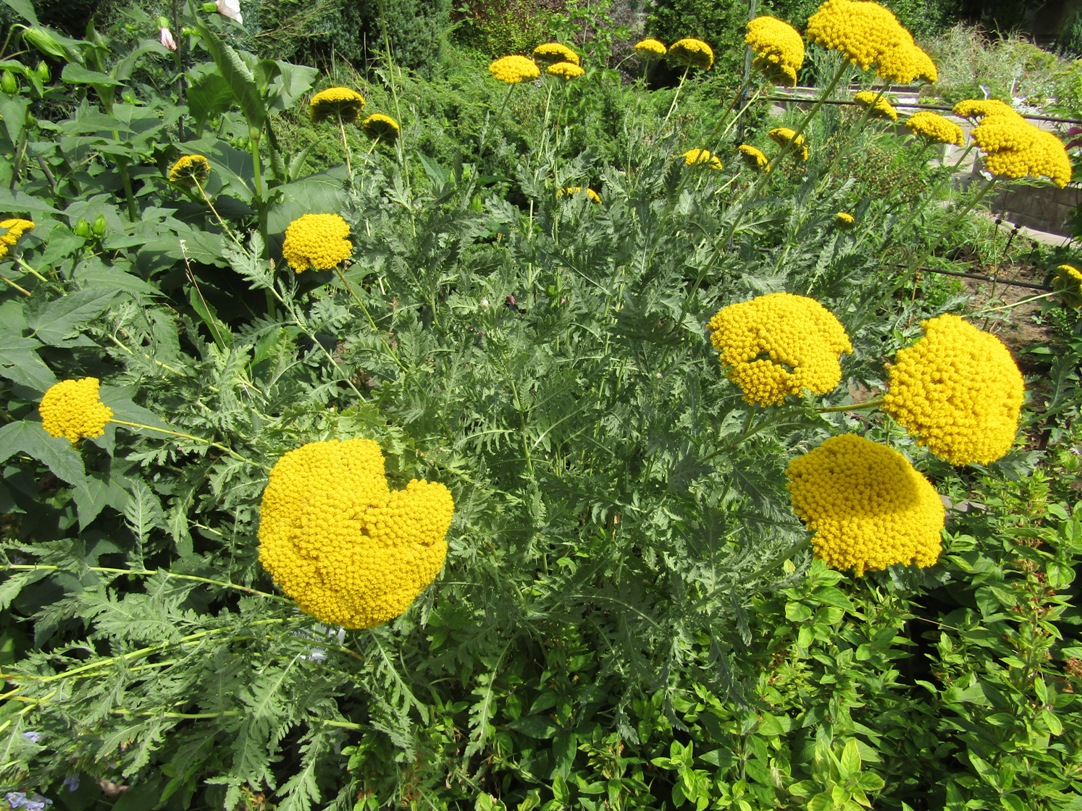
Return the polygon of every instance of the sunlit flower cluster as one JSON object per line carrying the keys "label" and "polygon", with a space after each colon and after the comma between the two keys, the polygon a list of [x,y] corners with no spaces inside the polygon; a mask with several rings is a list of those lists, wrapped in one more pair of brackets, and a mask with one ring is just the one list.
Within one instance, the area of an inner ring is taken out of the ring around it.
{"label": "sunlit flower cluster", "polygon": [[653,38],[646,38],[635,44],[634,50],[639,56],[649,60],[661,58],[666,54],[667,50],[666,46],[658,40]]}
{"label": "sunlit flower cluster", "polygon": [[791,395],[798,395],[805,389],[821,394],[831,391],[839,384],[841,377],[840,354],[853,352],[852,346],[844,328],[834,315],[815,300],[779,291],[722,308],[708,323],[712,343],[719,352],[728,377],[742,390],[745,400],[754,405],[778,404]]}
{"label": "sunlit flower cluster", "polygon": [[798,31],[787,23],[772,16],[760,16],[748,22],[745,43],[755,54],[754,67],[762,72],[768,81],[790,87],[796,86],[797,75],[803,64],[805,56],[804,42]]}
{"label": "sunlit flower cluster", "polygon": [[304,611],[326,623],[351,628],[369,628],[401,615],[440,572],[448,548],[445,539],[454,510],[452,495],[442,484],[413,480],[402,490],[390,491],[385,475],[384,459],[377,442],[365,439],[312,442],[283,455],[273,468],[260,505],[259,560],[280,587]]}
{"label": "sunlit flower cluster", "polygon": [[602,199],[596,191],[592,189],[579,186],[570,186],[558,191],[558,196],[571,195],[575,195],[585,193],[586,197],[591,201],[598,204],[602,203]]}
{"label": "sunlit flower cluster", "polygon": [[1023,378],[1009,351],[998,338],[975,327],[956,315],[947,314],[922,322],[924,336],[910,347],[900,350],[890,368],[883,409],[934,454],[956,465],[987,464],[1005,455],[1015,440],[1024,396]]}
{"label": "sunlit flower cluster", "polygon": [[298,274],[309,269],[329,270],[352,256],[353,246],[349,239],[350,227],[339,214],[323,214],[306,214],[295,220],[287,227],[283,247],[283,255],[290,267]]}
{"label": "sunlit flower cluster", "polygon": [[15,245],[20,237],[26,232],[33,229],[35,225],[32,221],[19,218],[10,218],[0,222],[0,229],[2,229],[2,233],[0,233],[0,258],[4,257]]}
{"label": "sunlit flower cluster", "polygon": [[540,69],[534,61],[524,56],[518,55],[510,55],[495,60],[489,66],[489,70],[493,77],[502,82],[509,84],[516,84],[524,81],[531,81],[540,77]]}
{"label": "sunlit flower cluster", "polygon": [[854,100],[860,105],[870,111],[869,116],[892,121],[897,121],[898,117],[897,111],[891,103],[880,94],[872,91],[859,91],[854,96]]}
{"label": "sunlit flower cluster", "polygon": [[721,170],[723,167],[722,160],[708,150],[699,148],[694,148],[682,154],[687,166],[704,165],[716,170]]}
{"label": "sunlit flower cluster", "polygon": [[1053,288],[1065,305],[1074,308],[1082,308],[1082,271],[1070,265],[1063,264],[1058,267],[1053,278]]}
{"label": "sunlit flower cluster", "polygon": [[765,154],[756,147],[746,144],[741,144],[738,148],[738,152],[742,160],[750,167],[758,171],[769,171],[769,161]]}
{"label": "sunlit flower cluster", "polygon": [[367,137],[374,141],[383,143],[392,144],[396,141],[400,133],[400,126],[396,120],[389,116],[377,112],[364,119],[361,125],[361,129]]}
{"label": "sunlit flower cluster", "polygon": [[170,182],[185,186],[197,185],[201,187],[205,185],[209,177],[211,169],[209,162],[205,156],[197,154],[183,156],[174,163],[169,172],[169,178]]}
{"label": "sunlit flower cluster", "polygon": [[845,434],[827,439],[816,449],[792,460],[787,467],[788,488],[795,513],[814,534],[811,541],[815,554],[833,568],[853,571],[858,576],[896,564],[929,567],[937,561],[942,548],[941,533],[945,518],[945,508],[935,489],[899,452],[852,434]]}
{"label": "sunlit flower cluster", "polygon": [[780,146],[785,147],[793,141],[792,151],[796,154],[800,156],[801,160],[807,161],[809,156],[809,150],[803,135],[797,135],[796,131],[790,128],[785,127],[773,128],[768,133],[768,137]]}
{"label": "sunlit flower cluster", "polygon": [[931,111],[918,111],[910,116],[905,122],[905,126],[913,133],[934,142],[964,146],[964,134],[961,126],[947,118]]}
{"label": "sunlit flower cluster", "polygon": [[706,71],[712,67],[714,60],[714,53],[710,46],[701,40],[693,38],[684,38],[672,44],[668,50],[668,56],[681,65]]}
{"label": "sunlit flower cluster", "polygon": [[547,74],[561,78],[565,80],[569,80],[583,76],[585,72],[583,68],[578,65],[567,62],[560,62],[548,66],[546,70]]}
{"label": "sunlit flower cluster", "polygon": [[809,41],[840,52],[850,61],[865,70],[873,68],[880,77],[901,83],[909,83],[919,78],[928,82],[935,82],[938,77],[935,65],[927,54],[915,45],[912,36],[899,22],[892,12],[879,4],[862,0],[826,0],[809,19],[806,32]]}
{"label": "sunlit flower cluster", "polygon": [[310,115],[313,122],[321,122],[325,120],[336,121],[341,120],[342,123],[354,123],[358,121],[366,103],[364,97],[359,93],[349,88],[337,86],[326,89],[315,94],[310,103]]}
{"label": "sunlit flower cluster", "polygon": [[997,99],[970,99],[957,102],[951,110],[954,115],[976,121],[988,116],[1007,116],[1020,121],[1024,121],[1024,117],[1016,111],[1009,104]]}
{"label": "sunlit flower cluster", "polygon": [[1036,177],[1046,177],[1061,188],[1070,182],[1073,170],[1064,144],[1055,135],[1029,123],[1019,116],[985,115],[971,133],[972,138],[981,151],[985,167],[993,176],[1017,179],[1029,176]]}
{"label": "sunlit flower cluster", "polygon": [[537,46],[532,53],[534,60],[545,66],[561,63],[568,63],[576,66],[580,65],[580,56],[570,48],[560,43],[552,42]]}
{"label": "sunlit flower cluster", "polygon": [[113,418],[113,410],[100,401],[99,378],[87,377],[77,380],[65,380],[51,386],[43,395],[39,407],[43,428],[50,436],[67,438],[74,446],[83,438],[91,438],[103,435],[106,424]]}

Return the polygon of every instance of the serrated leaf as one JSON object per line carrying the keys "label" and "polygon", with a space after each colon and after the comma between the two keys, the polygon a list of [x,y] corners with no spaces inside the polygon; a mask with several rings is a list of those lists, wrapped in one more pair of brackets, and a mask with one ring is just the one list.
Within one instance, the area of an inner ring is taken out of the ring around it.
{"label": "serrated leaf", "polygon": [[78,485],[86,478],[82,458],[67,439],[48,436],[40,423],[21,421],[3,426],[0,430],[0,462],[7,460],[16,453],[24,453],[45,464],[54,475],[70,484]]}
{"label": "serrated leaf", "polygon": [[117,293],[112,290],[100,288],[90,288],[70,293],[60,298],[52,300],[36,313],[28,314],[28,324],[34,335],[46,346],[67,346],[69,338],[76,334],[81,327],[107,310],[117,297]]}

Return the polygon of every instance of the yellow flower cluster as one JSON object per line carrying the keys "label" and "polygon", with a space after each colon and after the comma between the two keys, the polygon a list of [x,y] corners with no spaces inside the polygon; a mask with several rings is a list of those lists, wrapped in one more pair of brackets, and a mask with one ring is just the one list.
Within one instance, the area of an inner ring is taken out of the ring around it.
{"label": "yellow flower cluster", "polygon": [[738,148],[738,152],[746,164],[757,171],[769,171],[769,161],[765,154],[756,147],[746,144],[741,144]]}
{"label": "yellow flower cluster", "polygon": [[899,22],[893,13],[879,4],[862,0],[826,0],[809,19],[806,32],[809,41],[840,52],[849,60],[863,69],[874,69],[879,77],[901,83],[908,83],[918,78],[934,83],[938,78],[936,68],[929,56],[914,43],[912,36]]}
{"label": "yellow flower cluster", "polygon": [[0,228],[3,232],[0,236],[0,258],[2,258],[14,247],[18,240],[25,232],[33,229],[35,225],[32,221],[18,218],[10,218],[0,222]]}
{"label": "yellow flower cluster", "polygon": [[962,129],[959,125],[945,117],[936,113],[928,111],[920,111],[913,114],[905,121],[905,125],[910,131],[931,141],[935,142],[960,146],[964,146],[964,134]]}
{"label": "yellow flower cluster", "polygon": [[370,628],[402,614],[439,573],[447,552],[446,536],[454,510],[451,493],[442,484],[413,480],[402,490],[390,491],[385,475],[383,456],[377,442],[365,439],[312,442],[283,455],[273,467],[260,505],[259,560],[282,590],[305,612],[328,624],[354,628]]}
{"label": "yellow flower cluster", "polygon": [[546,70],[546,74],[563,78],[565,81],[580,77],[585,73],[584,69],[577,65],[567,62],[561,62],[550,65]]}
{"label": "yellow flower cluster", "polygon": [[584,192],[589,200],[598,204],[602,203],[602,200],[597,192],[592,189],[579,186],[572,186],[560,190],[557,196],[574,195]]}
{"label": "yellow flower cluster", "polygon": [[1074,308],[1082,308],[1082,271],[1072,266],[1064,264],[1057,268],[1053,281],[1053,288],[1059,295],[1065,305]]}
{"label": "yellow flower cluster", "polygon": [[537,65],[529,58],[517,54],[500,58],[492,62],[489,66],[489,71],[497,80],[510,84],[516,84],[525,80],[531,81],[540,77],[540,71]]}
{"label": "yellow flower cluster", "polygon": [[338,121],[339,119],[344,123],[353,123],[357,122],[366,103],[364,97],[359,93],[349,88],[337,86],[326,89],[315,94],[310,103],[310,115],[313,122],[321,122],[325,120]]}
{"label": "yellow flower cluster", "polygon": [[783,127],[771,129],[768,133],[768,137],[780,146],[784,147],[795,139],[794,148],[794,153],[799,155],[803,161],[807,161],[809,156],[809,152],[804,135],[797,135],[794,129]]}
{"label": "yellow flower cluster", "polygon": [[650,38],[646,38],[635,44],[634,49],[638,55],[649,60],[661,58],[666,54],[667,50],[666,46],[657,39]]}
{"label": "yellow flower cluster", "polygon": [[922,322],[924,336],[913,345],[898,352],[889,373],[883,409],[934,454],[956,465],[987,464],[1003,456],[1014,442],[1024,397],[1024,380],[1009,351],[998,338],[971,325],[958,316],[947,314]]}
{"label": "yellow flower cluster", "polygon": [[714,60],[714,54],[710,46],[701,40],[693,38],[684,38],[672,44],[668,50],[668,55],[679,64],[696,69],[707,70],[712,67]]}
{"label": "yellow flower cluster", "polygon": [[88,377],[77,380],[65,380],[51,386],[43,395],[39,407],[43,429],[53,437],[66,437],[74,446],[83,438],[102,436],[106,425],[113,417],[113,410],[101,402],[99,392],[100,382],[98,378]]}
{"label": "yellow flower cluster", "polygon": [[821,394],[833,390],[841,380],[840,353],[852,353],[852,346],[844,328],[833,314],[813,299],[782,292],[765,295],[721,309],[708,323],[712,343],[718,351],[729,378],[742,390],[745,400],[752,405],[780,404],[787,396],[798,395],[805,389]]}
{"label": "yellow flower cluster", "polygon": [[576,66],[580,65],[580,56],[570,48],[562,44],[553,42],[540,45],[535,48],[532,55],[537,62],[547,66],[558,63],[569,63]]}
{"label": "yellow flower cluster", "polygon": [[960,117],[975,120],[979,120],[987,116],[1007,116],[1020,121],[1024,121],[1024,117],[1019,114],[1008,104],[997,99],[970,99],[957,102],[952,109],[952,113]]}
{"label": "yellow flower cluster", "polygon": [[169,172],[169,182],[187,186],[194,184],[204,186],[208,180],[211,169],[209,162],[205,156],[197,154],[183,156],[174,163]]}
{"label": "yellow flower cluster", "polygon": [[397,139],[400,133],[400,125],[391,117],[383,114],[375,113],[365,118],[361,125],[362,130],[367,137],[373,141],[393,144]]}
{"label": "yellow flower cluster", "polygon": [[722,161],[715,155],[706,149],[694,148],[682,154],[687,166],[700,165],[707,165],[711,168],[717,170],[723,169]]}
{"label": "yellow flower cluster", "polygon": [[297,274],[309,269],[329,270],[351,257],[354,248],[349,239],[350,227],[339,214],[306,214],[293,221],[286,229],[282,255]]}
{"label": "yellow flower cluster", "polygon": [[981,151],[987,171],[994,176],[1017,179],[1029,176],[1048,178],[1062,189],[1071,179],[1073,169],[1064,144],[1053,134],[1031,124],[1019,116],[1001,115],[985,115],[970,135]]}
{"label": "yellow flower cluster", "polygon": [[942,548],[941,533],[945,519],[945,508],[935,489],[899,452],[852,434],[830,437],[814,450],[791,461],[787,468],[788,488],[794,512],[814,534],[811,541],[815,554],[833,568],[854,571],[857,577],[870,570],[880,570],[895,564],[929,567],[937,561]]}
{"label": "yellow flower cluster", "polygon": [[897,121],[898,117],[897,111],[891,103],[880,94],[872,91],[859,91],[854,96],[854,100],[863,107],[870,110],[871,117],[879,118],[892,121]]}
{"label": "yellow flower cluster", "polygon": [[753,65],[771,82],[791,87],[796,85],[797,75],[803,64],[805,56],[804,42],[798,31],[787,23],[772,16],[760,16],[748,22],[745,43],[756,55]]}
{"label": "yellow flower cluster", "polygon": [[848,230],[855,226],[855,217],[850,213],[842,211],[836,213],[835,222],[837,227],[843,230]]}

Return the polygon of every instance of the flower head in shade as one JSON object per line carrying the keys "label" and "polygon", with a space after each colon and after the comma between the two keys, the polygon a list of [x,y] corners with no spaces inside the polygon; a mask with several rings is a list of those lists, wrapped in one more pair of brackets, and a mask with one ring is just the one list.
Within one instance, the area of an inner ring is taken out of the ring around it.
{"label": "flower head in shade", "polygon": [[577,65],[567,62],[561,62],[550,65],[546,70],[546,74],[561,78],[566,81],[580,77],[585,73],[584,69]]}
{"label": "flower head in shade", "polygon": [[489,70],[493,77],[502,82],[509,84],[516,84],[525,80],[531,81],[540,77],[540,71],[536,63],[527,57],[516,55],[502,57],[492,62],[489,66]]}
{"label": "flower head in shade", "polygon": [[757,171],[770,171],[769,166],[769,160],[763,152],[756,147],[746,144],[741,144],[738,148],[738,152],[744,163]]}
{"label": "flower head in shade", "polygon": [[708,323],[712,342],[729,377],[742,391],[746,402],[755,405],[779,404],[791,395],[798,395],[805,389],[821,394],[834,390],[841,380],[840,354],[853,352],[852,346],[844,328],[833,314],[813,299],[780,292],[762,296],[722,308]]}
{"label": "flower head in shade", "polygon": [[18,218],[12,218],[0,221],[0,258],[6,256],[10,249],[14,247],[21,236],[26,232],[33,229],[35,225],[32,221]]}
{"label": "flower head in shade", "polygon": [[964,133],[960,126],[946,117],[930,111],[918,111],[910,116],[905,122],[905,126],[913,133],[934,142],[964,146]]}
{"label": "flower head in shade", "polygon": [[945,518],[945,508],[935,489],[899,452],[852,434],[831,437],[809,453],[791,460],[786,473],[793,510],[813,534],[811,541],[815,554],[833,568],[853,571],[858,577],[868,570],[880,570],[895,564],[929,567],[937,561],[942,548],[941,533]]}
{"label": "flower head in shade", "polygon": [[1053,290],[1059,294],[1060,298],[1065,305],[1072,308],[1082,308],[1082,271],[1070,265],[1063,264],[1058,267],[1052,281]]}
{"label": "flower head in shade", "polygon": [[716,170],[721,170],[723,167],[721,160],[715,155],[706,149],[697,148],[686,151],[682,156],[688,166],[704,165]]}
{"label": "flower head in shade", "polygon": [[547,66],[559,63],[568,63],[576,66],[580,66],[580,56],[570,48],[562,44],[553,42],[540,45],[535,48],[532,54],[534,60],[543,66]]}
{"label": "flower head in shade", "polygon": [[311,120],[316,123],[328,120],[352,124],[359,120],[366,102],[361,94],[349,88],[337,86],[320,91],[312,97],[310,104],[310,112]]}
{"label": "flower head in shade", "polygon": [[169,181],[183,186],[197,185],[201,187],[205,185],[209,177],[211,168],[209,162],[205,156],[197,154],[183,156],[174,163],[169,172]]}
{"label": "flower head in shade", "polygon": [[842,230],[849,230],[855,226],[855,218],[850,212],[840,211],[835,215],[835,226]]}
{"label": "flower head in shade", "polygon": [[748,22],[745,43],[755,54],[753,65],[771,82],[791,87],[796,85],[797,75],[803,64],[805,56],[804,42],[798,31],[787,23],[771,16],[760,16]]}
{"label": "flower head in shade", "polygon": [[260,505],[259,560],[281,589],[307,613],[328,624],[352,628],[373,627],[402,614],[439,573],[447,552],[446,536],[454,510],[451,493],[442,484],[412,479],[403,490],[390,491],[384,470],[384,459],[378,444],[368,439],[312,442],[283,455],[273,467]]}
{"label": "flower head in shade", "polygon": [[650,38],[646,38],[635,44],[634,51],[641,57],[648,60],[658,59],[664,56],[667,52],[667,48],[663,43],[656,39]]}
{"label": "flower head in shade", "polygon": [[592,189],[579,186],[571,186],[558,190],[558,196],[585,194],[590,201],[600,204],[602,200],[597,192]]}
{"label": "flower head in shade", "polygon": [[1073,169],[1064,144],[1052,133],[1041,129],[1020,118],[1004,115],[986,115],[971,132],[972,139],[980,149],[987,171],[994,176],[1015,179],[1026,177],[1046,177],[1062,189],[1071,180]]}
{"label": "flower head in shade", "polygon": [[113,411],[100,400],[100,382],[98,378],[87,377],[76,380],[65,380],[51,386],[43,395],[39,408],[44,430],[54,437],[65,437],[75,446],[81,439],[102,436],[106,424],[113,418]]}
{"label": "flower head in shade", "polygon": [[809,156],[809,152],[804,135],[797,135],[794,129],[783,127],[771,129],[768,133],[768,137],[780,146],[785,147],[793,141],[792,152],[800,156],[803,161],[807,161]]}
{"label": "flower head in shade", "polygon": [[1023,378],[1009,351],[998,338],[971,325],[958,316],[947,314],[922,322],[924,336],[913,345],[898,352],[889,373],[883,409],[935,455],[956,465],[987,464],[1005,455],[1013,443],[1017,432],[1024,395]]}
{"label": "flower head in shade", "polygon": [[353,246],[349,239],[350,227],[339,214],[306,214],[295,220],[287,227],[283,247],[283,255],[290,267],[298,274],[309,269],[322,270],[332,269],[352,256]]}
{"label": "flower head in shade", "polygon": [[686,38],[678,41],[669,47],[668,56],[681,65],[706,71],[712,67],[714,59],[713,51],[709,45],[701,40],[693,38]]}
{"label": "flower head in shade", "polygon": [[376,113],[364,119],[361,124],[361,129],[367,137],[374,141],[391,144],[396,141],[400,133],[400,127],[397,121],[387,115]]}
{"label": "flower head in shade", "polygon": [[854,100],[861,106],[870,110],[869,116],[892,121],[897,121],[898,115],[897,111],[891,103],[880,94],[872,91],[859,91],[854,96]]}
{"label": "flower head in shade", "polygon": [[1007,116],[1019,121],[1025,121],[1024,117],[1008,104],[997,99],[970,99],[957,102],[951,110],[954,115],[976,121],[988,116]]}

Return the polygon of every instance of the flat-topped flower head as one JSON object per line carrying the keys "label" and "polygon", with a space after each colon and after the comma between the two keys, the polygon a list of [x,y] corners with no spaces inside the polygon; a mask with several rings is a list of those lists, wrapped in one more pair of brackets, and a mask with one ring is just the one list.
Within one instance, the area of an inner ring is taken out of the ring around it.
{"label": "flat-topped flower head", "polygon": [[546,74],[561,78],[566,81],[583,76],[586,71],[578,65],[567,62],[560,62],[550,65],[546,70]]}
{"label": "flat-topped flower head", "polygon": [[987,171],[994,176],[1015,179],[1026,177],[1046,177],[1062,189],[1071,180],[1073,169],[1064,144],[1052,133],[1041,129],[1020,118],[1016,118],[1006,115],[986,115],[971,132],[973,142],[979,147]]}
{"label": "flat-topped flower head", "polygon": [[542,66],[549,66],[558,63],[569,63],[576,66],[580,66],[580,56],[570,48],[560,43],[553,42],[540,45],[535,48],[532,55],[534,60]]}
{"label": "flat-topped flower head", "polygon": [[205,156],[197,154],[183,156],[174,163],[169,172],[169,181],[178,185],[187,186],[197,185],[203,187],[209,178],[211,168],[209,162]]}
{"label": "flat-topped flower head", "polygon": [[397,121],[391,117],[383,114],[375,113],[365,118],[361,125],[361,129],[368,138],[374,141],[387,144],[394,144],[400,134],[400,127]]}
{"label": "flat-topped flower head", "polygon": [[309,269],[322,270],[332,269],[352,256],[353,246],[349,239],[350,227],[339,214],[323,214],[306,214],[295,220],[287,227],[283,248],[283,255],[290,267],[298,274]]}
{"label": "flat-topped flower head", "polygon": [[634,51],[642,58],[649,60],[659,59],[667,54],[667,49],[665,45],[657,39],[651,38],[646,38],[635,44]]}
{"label": "flat-topped flower head", "polygon": [[1067,306],[1073,308],[1082,308],[1082,271],[1070,265],[1063,264],[1058,267],[1052,281],[1054,291],[1058,293],[1062,302]]}
{"label": "flat-topped flower head", "polygon": [[796,131],[790,128],[785,127],[773,128],[768,133],[768,137],[780,146],[785,147],[792,142],[791,152],[799,156],[803,161],[807,161],[809,156],[809,150],[803,135],[797,135]]}
{"label": "flat-topped flower head", "polygon": [[952,113],[957,116],[977,121],[987,116],[1007,116],[1021,122],[1025,121],[1024,117],[1016,111],[1007,103],[997,99],[969,99],[957,102],[952,109]]}
{"label": "flat-topped flower head", "polygon": [[835,389],[841,380],[840,354],[853,352],[848,335],[836,317],[815,300],[779,291],[722,308],[708,323],[712,345],[720,352],[720,359],[728,377],[741,389],[745,400],[752,405],[780,404],[788,396],[801,394],[805,389],[820,395]]}
{"label": "flat-topped flower head", "polygon": [[558,196],[563,196],[568,195],[572,196],[584,194],[590,201],[599,204],[603,202],[598,193],[592,189],[580,186],[571,186],[558,190]]}
{"label": "flat-topped flower head", "polygon": [[905,127],[916,135],[933,142],[964,146],[964,134],[961,126],[947,118],[931,111],[918,111],[905,120]]}
{"label": "flat-topped flower head", "polygon": [[859,91],[854,96],[854,100],[861,106],[870,111],[870,117],[878,118],[891,121],[897,121],[898,115],[897,111],[891,103],[879,93],[868,91]]}
{"label": "flat-topped flower head", "polygon": [[1008,349],[998,338],[975,327],[956,315],[947,314],[922,322],[924,336],[910,347],[900,350],[890,368],[883,408],[915,438],[916,442],[954,465],[987,464],[1004,456],[1013,444],[1017,432],[1024,395],[1023,378]]}
{"label": "flat-topped flower head", "polygon": [[704,165],[716,170],[723,169],[722,161],[715,155],[706,149],[697,148],[686,151],[682,156],[687,166],[693,166]]}
{"label": "flat-topped flower head", "polygon": [[349,88],[337,86],[323,90],[313,96],[310,103],[310,115],[313,122],[331,121],[352,124],[358,121],[366,103],[364,97],[359,93]]}
{"label": "flat-topped flower head", "polygon": [[13,248],[24,233],[33,229],[35,225],[32,221],[19,218],[11,218],[0,221],[0,258],[2,258]]}
{"label": "flat-topped flower head", "polygon": [[762,151],[755,147],[747,144],[741,144],[738,148],[738,153],[745,164],[757,171],[770,171],[769,166],[769,160],[766,155]]}
{"label": "flat-topped flower head", "polygon": [[840,211],[835,215],[835,226],[842,230],[851,230],[855,225],[855,218],[850,212]]}
{"label": "flat-topped flower head", "polygon": [[693,38],[686,38],[673,43],[668,50],[668,56],[681,65],[706,71],[712,67],[714,60],[714,53],[710,46],[701,40]]}
{"label": "flat-topped flower head", "polygon": [[454,512],[452,495],[442,484],[412,479],[403,490],[391,491],[384,473],[384,459],[378,444],[368,439],[312,442],[283,455],[273,467],[260,505],[259,560],[281,589],[307,613],[328,624],[352,628],[370,628],[403,614],[441,570],[447,551],[446,536]]}
{"label": "flat-topped flower head", "polygon": [[792,87],[796,85],[797,75],[803,64],[805,56],[804,42],[798,31],[787,23],[771,16],[760,16],[748,22],[745,43],[756,54],[752,65],[762,72],[767,79],[773,83]]}
{"label": "flat-topped flower head", "polygon": [[502,82],[509,84],[515,84],[525,81],[531,81],[540,77],[540,69],[534,61],[524,56],[516,55],[502,57],[492,62],[489,66],[489,70],[493,77]]}
{"label": "flat-topped flower head", "polygon": [[74,445],[84,438],[91,438],[103,435],[106,424],[113,418],[113,410],[100,401],[100,380],[91,376],[76,380],[65,380],[51,386],[43,395],[39,407],[43,429],[52,436],[66,438]]}
{"label": "flat-topped flower head", "polygon": [[941,554],[945,507],[935,489],[899,452],[852,434],[830,437],[811,452],[790,461],[786,473],[793,510],[813,535],[811,541],[815,555],[835,569],[852,571],[858,576],[893,565],[913,565],[924,568],[934,565]]}

